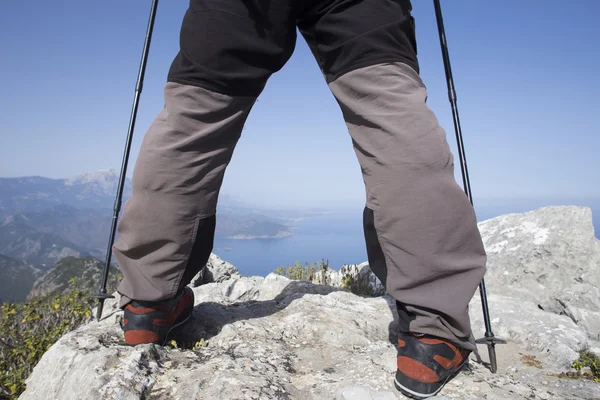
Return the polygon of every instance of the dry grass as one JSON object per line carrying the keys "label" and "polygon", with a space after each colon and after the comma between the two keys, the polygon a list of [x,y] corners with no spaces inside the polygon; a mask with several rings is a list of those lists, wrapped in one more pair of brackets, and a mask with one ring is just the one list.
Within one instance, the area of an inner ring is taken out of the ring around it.
{"label": "dry grass", "polygon": [[518,354],[521,354],[521,362],[526,365],[540,369],[543,367],[540,361],[533,355],[527,355],[520,353]]}

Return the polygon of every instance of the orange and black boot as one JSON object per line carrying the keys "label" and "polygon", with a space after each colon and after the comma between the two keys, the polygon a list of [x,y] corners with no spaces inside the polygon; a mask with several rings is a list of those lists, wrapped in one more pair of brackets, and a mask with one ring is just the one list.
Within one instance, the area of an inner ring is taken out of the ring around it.
{"label": "orange and black boot", "polygon": [[168,300],[157,302],[131,301],[124,309],[124,316],[122,328],[124,332],[125,342],[130,345],[153,343],[161,345],[165,345],[169,334],[171,330],[185,323],[191,316],[194,304],[194,295],[191,288],[185,286],[185,289],[175,297]]}
{"label": "orange and black boot", "polygon": [[446,340],[432,336],[407,333],[400,333],[398,337],[398,347],[397,370],[395,381],[395,387],[406,396],[416,399],[424,399],[436,395],[443,387],[449,381],[460,371],[467,361],[471,351],[463,349]]}

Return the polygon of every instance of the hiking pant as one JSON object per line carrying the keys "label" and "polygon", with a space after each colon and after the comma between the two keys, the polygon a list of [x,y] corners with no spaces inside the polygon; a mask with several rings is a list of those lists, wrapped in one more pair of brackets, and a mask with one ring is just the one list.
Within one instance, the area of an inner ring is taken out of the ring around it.
{"label": "hiking pant", "polygon": [[420,78],[416,52],[415,27],[409,0],[192,0],[181,25],[180,50],[172,63],[164,91],[165,105],[145,135],[132,177],[133,193],[125,205],[118,229],[120,236],[114,247],[114,255],[124,277],[118,288],[122,308],[131,300],[157,301],[173,297],[203,268],[213,248],[216,206],[223,177],[246,120],[270,75],[282,68],[294,51],[297,27],[311,49],[327,83],[342,110],[362,172],[367,193],[363,219],[369,266],[397,301],[401,330],[436,335],[472,350],[468,304],[485,273],[486,256],[471,204],[454,177],[454,161],[442,127],[426,104],[427,91]]}

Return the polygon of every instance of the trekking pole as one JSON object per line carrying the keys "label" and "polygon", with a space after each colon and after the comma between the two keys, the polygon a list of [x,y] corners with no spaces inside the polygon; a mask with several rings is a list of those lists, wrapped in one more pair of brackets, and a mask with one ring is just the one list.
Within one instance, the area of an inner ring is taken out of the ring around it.
{"label": "trekking pole", "polygon": [[123,157],[116,199],[114,205],[114,210],[105,263],[102,282],[100,292],[91,296],[99,300],[96,319],[100,320],[105,299],[115,297],[107,293],[107,285],[113,245],[116,231],[118,216],[120,211],[128,161],[130,152],[131,144],[137,113],[140,96],[142,90],[144,77],[150,45],[158,4],[158,0],[152,0],[151,11],[147,28],[142,57],[139,70],[136,86],[125,149]]}
{"label": "trekking pole", "polygon": [[[473,204],[471,190],[460,124],[458,113],[456,94],[453,81],[447,44],[443,22],[440,0],[434,0],[434,4],[440,41],[447,82],[449,98],[452,108],[454,124],[461,166],[464,190],[472,206]],[[491,370],[494,374],[497,370],[497,364],[495,344],[504,344],[507,342],[495,337],[492,331],[486,292],[485,280],[482,279],[479,286],[485,327],[485,337],[476,340],[476,344],[487,344]]]}

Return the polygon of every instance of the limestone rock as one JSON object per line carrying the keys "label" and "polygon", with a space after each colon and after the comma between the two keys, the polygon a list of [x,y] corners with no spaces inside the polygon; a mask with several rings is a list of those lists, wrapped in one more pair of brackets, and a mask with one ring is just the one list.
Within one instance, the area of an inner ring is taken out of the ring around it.
{"label": "limestone rock", "polygon": [[[214,399],[387,400],[404,398],[394,387],[393,381],[396,368],[395,334],[398,324],[394,301],[388,296],[372,297],[358,296],[334,286],[295,281],[273,274],[264,277],[243,277],[231,272],[230,278],[193,287],[197,302],[190,323],[172,333],[180,348],[146,345],[131,347],[124,345],[120,325],[123,313],[117,306],[119,298],[106,300],[103,321],[91,322],[64,336],[46,352],[27,381],[27,389],[20,398],[24,400],[69,399]],[[600,385],[590,380],[572,380],[559,377],[583,349],[599,350],[600,344],[590,332],[599,322],[592,305],[598,301],[598,242],[587,228],[590,214],[582,208],[550,208],[519,216],[510,216],[485,222],[479,225],[491,255],[488,279],[490,310],[495,333],[509,342],[497,347],[499,371],[494,375],[486,368],[487,352],[484,345],[472,356],[470,364],[433,399],[487,399],[600,399]],[[483,335],[480,299],[477,293],[471,301],[470,312],[476,336]],[[563,314],[552,299],[560,299],[565,305]]]}
{"label": "limestone rock", "polygon": [[[396,351],[392,339],[397,323],[392,299],[388,297],[364,298],[335,288],[294,281],[272,274],[265,278],[239,278],[194,288],[197,303],[191,322],[173,336],[181,343],[196,343],[204,338],[206,345],[194,349],[170,349],[152,345],[129,347],[123,344],[119,323],[122,316],[115,300],[108,300],[104,319],[100,323],[92,322],[64,336],[46,353],[28,380],[28,387],[21,399],[180,399],[353,399],[403,399],[393,386]],[[560,333],[545,336],[536,322],[525,316],[527,323],[518,328],[514,326],[521,318],[508,319],[517,304],[495,295],[491,299],[495,310],[507,308],[506,314],[496,315],[519,334],[511,335],[496,322],[500,334],[505,334],[510,344],[498,347],[499,372],[493,375],[482,365],[475,362],[440,393],[447,398],[474,399],[580,399],[600,397],[600,385],[590,381],[562,380],[552,375],[565,370],[555,361],[568,358],[567,350],[589,345],[586,335],[568,318],[533,309],[529,311],[540,318],[546,331]],[[528,365],[521,360],[525,355],[540,361],[540,369]],[[239,292],[231,289],[234,282],[245,289]],[[252,293],[242,301],[237,293]],[[471,310],[476,322],[478,309]],[[531,345],[533,336],[538,344]]]}
{"label": "limestone rock", "polygon": [[362,291],[369,287],[372,293],[385,293],[385,289],[380,281],[370,269],[367,261],[360,264],[350,264],[344,265],[338,270],[328,269],[325,273],[321,272],[317,273],[312,281],[313,283],[320,284],[325,284],[340,288],[346,286],[345,277],[351,277],[356,286],[360,286]]}
{"label": "limestone rock", "polygon": [[212,252],[206,265],[192,280],[192,286],[194,287],[213,282],[221,282],[234,277],[240,277],[237,268],[230,263],[223,260]]}
{"label": "limestone rock", "polygon": [[584,207],[554,206],[543,208],[526,213],[505,215],[482,222],[479,226],[488,256],[488,270],[485,279],[490,292],[499,293],[533,303],[541,309],[561,315],[566,315],[593,339],[599,340],[600,328],[600,241],[595,237],[590,208]]}

